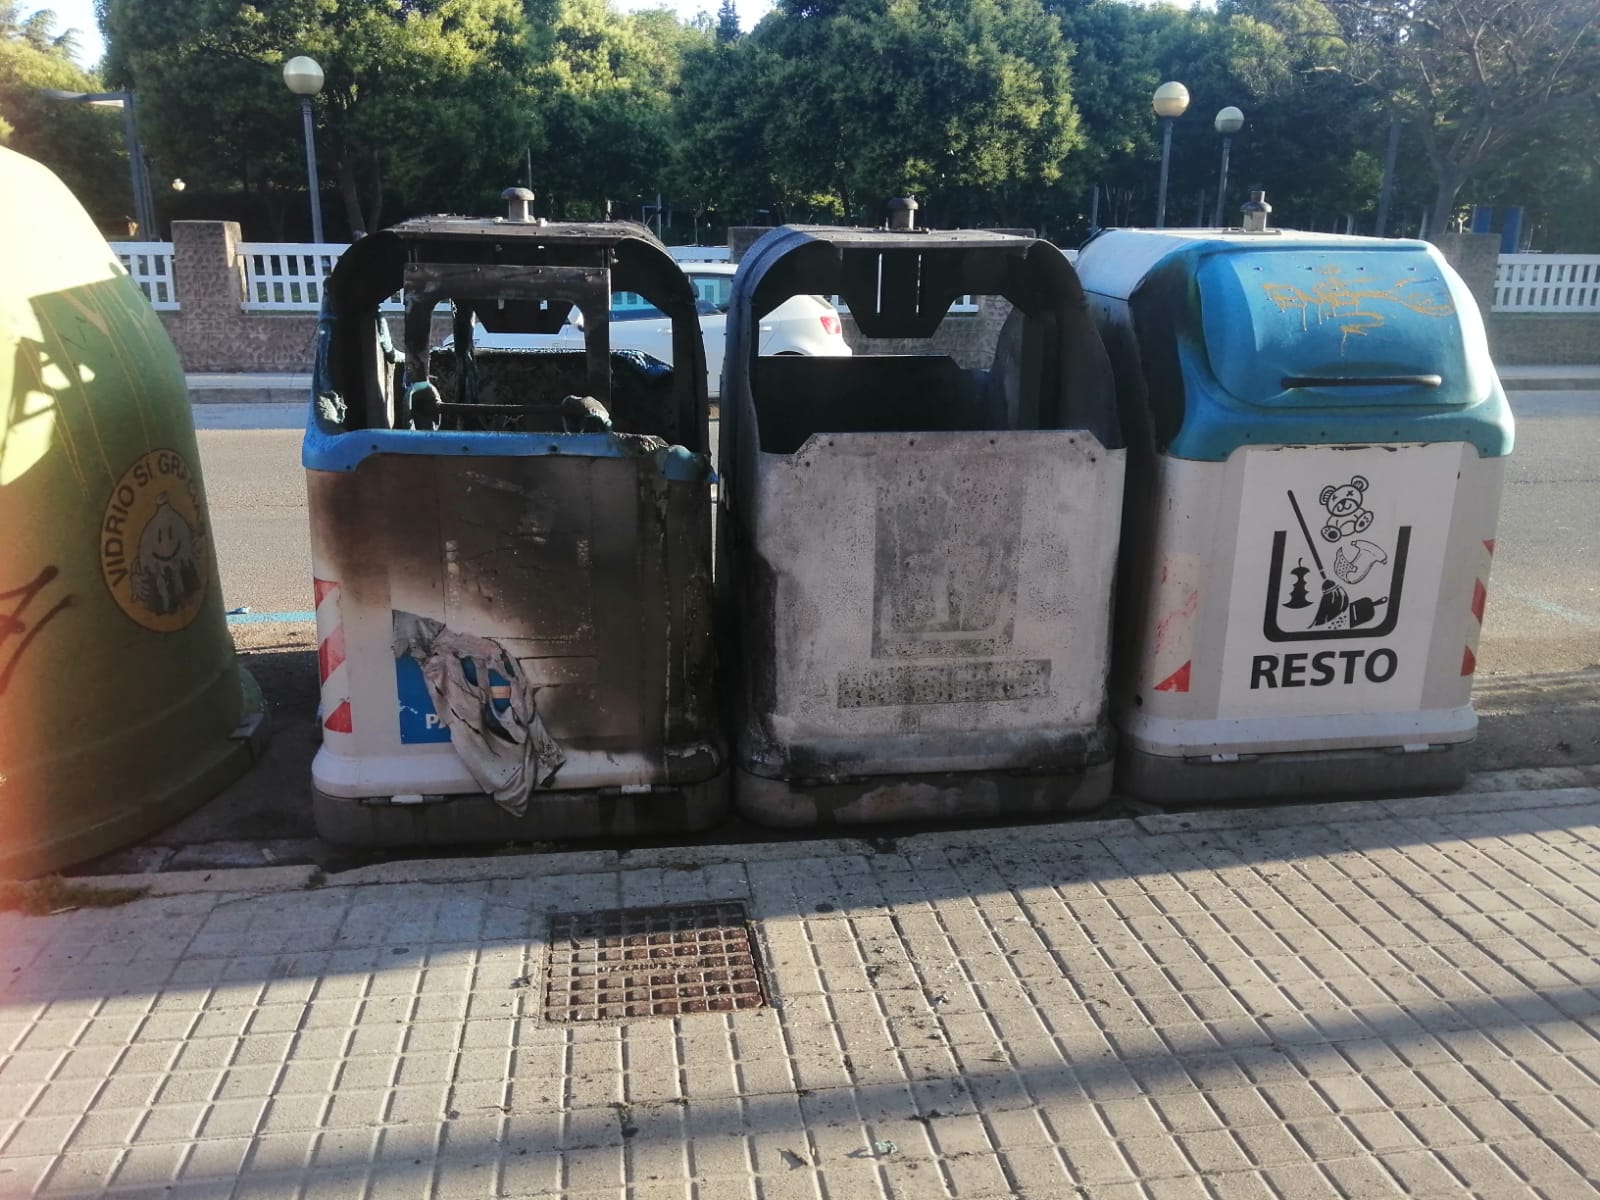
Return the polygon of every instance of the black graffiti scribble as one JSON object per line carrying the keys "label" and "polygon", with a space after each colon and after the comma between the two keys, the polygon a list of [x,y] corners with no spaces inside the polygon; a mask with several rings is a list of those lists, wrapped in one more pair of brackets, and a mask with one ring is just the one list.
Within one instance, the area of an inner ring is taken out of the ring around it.
{"label": "black graffiti scribble", "polygon": [[15,589],[0,592],[0,602],[16,601],[10,611],[0,611],[0,655],[11,645],[10,653],[0,666],[0,696],[4,695],[26,649],[47,624],[69,606],[73,598],[69,595],[59,600],[31,625],[23,619],[26,609],[59,575],[58,567],[47,564],[31,582]]}

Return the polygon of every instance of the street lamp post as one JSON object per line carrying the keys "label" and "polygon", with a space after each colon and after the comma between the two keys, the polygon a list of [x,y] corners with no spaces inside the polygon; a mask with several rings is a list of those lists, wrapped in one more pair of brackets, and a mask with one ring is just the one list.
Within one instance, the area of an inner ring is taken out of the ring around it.
{"label": "street lamp post", "polygon": [[121,109],[128,152],[130,181],[135,220],[145,238],[160,237],[155,227],[154,203],[150,190],[148,173],[138,133],[135,97],[131,91],[90,93],[45,89],[42,94],[50,98],[100,107]]}
{"label": "street lamp post", "polygon": [[320,244],[324,241],[320,191],[315,151],[312,98],[321,91],[324,81],[324,73],[316,61],[307,56],[295,56],[286,63],[283,70],[283,78],[290,91],[299,97],[301,102],[313,237],[313,241]]}
{"label": "street lamp post", "polygon": [[1216,131],[1222,136],[1221,164],[1213,225],[1222,227],[1229,168],[1229,159],[1232,136],[1242,128],[1245,117],[1239,108],[1227,105],[1217,113],[1214,124]]}
{"label": "street lamp post", "polygon": [[1161,84],[1156,90],[1153,97],[1153,108],[1163,124],[1163,137],[1157,213],[1155,228],[1164,228],[1172,128],[1173,122],[1187,109],[1190,99],[1188,90],[1182,83],[1171,81]]}
{"label": "street lamp post", "polygon": [[1401,124],[1397,116],[1391,114],[1391,118],[1377,210],[1374,234],[1378,237],[1384,237],[1386,232],[1401,131]]}

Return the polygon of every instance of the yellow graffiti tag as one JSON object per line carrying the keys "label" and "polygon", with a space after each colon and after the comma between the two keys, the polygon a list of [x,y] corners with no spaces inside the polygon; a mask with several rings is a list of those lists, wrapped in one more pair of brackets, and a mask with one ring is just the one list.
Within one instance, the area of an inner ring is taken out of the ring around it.
{"label": "yellow graffiti tag", "polygon": [[1442,317],[1454,314],[1455,308],[1447,299],[1441,301],[1432,289],[1419,289],[1417,285],[1429,285],[1443,282],[1436,279],[1404,278],[1385,288],[1365,287],[1343,277],[1341,267],[1336,264],[1327,264],[1317,269],[1322,278],[1308,291],[1290,284],[1271,282],[1261,285],[1281,312],[1299,312],[1303,330],[1308,330],[1313,321],[1319,325],[1336,321],[1343,340],[1353,335],[1365,336],[1369,330],[1381,327],[1387,322],[1382,306],[1395,305],[1422,316]]}

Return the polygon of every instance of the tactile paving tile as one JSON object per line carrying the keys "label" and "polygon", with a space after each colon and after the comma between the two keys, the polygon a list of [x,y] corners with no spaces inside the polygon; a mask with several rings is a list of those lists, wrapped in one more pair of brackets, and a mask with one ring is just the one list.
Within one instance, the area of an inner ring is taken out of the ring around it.
{"label": "tactile paving tile", "polygon": [[616,909],[590,913],[559,913],[550,918],[544,1013],[546,1021],[565,1023],[729,1011],[762,1007],[766,1000],[743,903],[723,902],[677,906]]}

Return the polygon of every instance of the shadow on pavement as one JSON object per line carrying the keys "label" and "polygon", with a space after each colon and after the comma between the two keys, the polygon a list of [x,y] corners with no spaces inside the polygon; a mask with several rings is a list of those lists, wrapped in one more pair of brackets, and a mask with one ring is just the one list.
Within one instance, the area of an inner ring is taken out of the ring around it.
{"label": "shadow on pavement", "polygon": [[271,722],[271,736],[263,755],[244,776],[190,814],[137,844],[66,872],[73,876],[324,861],[330,851],[318,840],[312,817],[309,767],[320,740],[316,715],[319,698],[314,628],[296,625],[264,625],[234,629],[239,660],[261,687]]}

